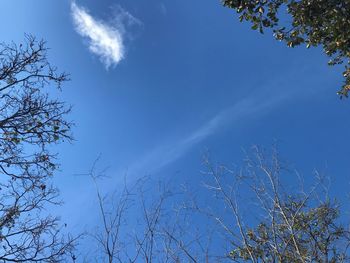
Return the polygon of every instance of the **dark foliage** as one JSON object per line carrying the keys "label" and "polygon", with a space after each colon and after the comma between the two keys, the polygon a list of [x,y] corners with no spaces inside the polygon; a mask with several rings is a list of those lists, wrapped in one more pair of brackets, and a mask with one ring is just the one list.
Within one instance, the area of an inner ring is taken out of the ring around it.
{"label": "dark foliage", "polygon": [[[252,22],[252,29],[257,30],[263,33],[266,28],[272,28],[276,40],[285,41],[289,47],[294,47],[305,43],[307,47],[314,46],[322,46],[326,55],[330,57],[329,65],[334,65],[346,62],[345,69],[343,73],[345,80],[344,84],[338,93],[341,97],[347,97],[350,89],[350,1],[348,0],[223,0],[224,6],[235,9],[239,14],[240,21],[246,20]],[[284,10],[286,10],[287,17],[285,17]]]}

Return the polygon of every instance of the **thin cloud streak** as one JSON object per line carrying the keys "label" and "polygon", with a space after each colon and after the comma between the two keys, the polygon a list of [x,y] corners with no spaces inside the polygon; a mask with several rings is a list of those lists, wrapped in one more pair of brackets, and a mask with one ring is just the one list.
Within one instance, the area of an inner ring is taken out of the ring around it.
{"label": "thin cloud streak", "polygon": [[[290,78],[294,78],[292,73],[282,78],[277,78],[271,83],[262,87],[260,92],[239,101],[220,112],[197,129],[179,139],[170,141],[151,150],[149,154],[141,158],[127,169],[127,174],[134,176],[141,176],[147,173],[152,174],[160,171],[161,169],[179,159],[195,146],[202,142],[206,139],[228,126],[236,125],[237,127],[241,127],[244,121],[252,117],[261,117],[261,114],[265,114],[287,102],[292,100],[313,97],[326,89],[326,86],[322,86],[317,90],[312,88],[300,90],[297,86],[291,89],[281,92],[279,88],[288,82]],[[309,71],[305,71],[304,74],[309,75]]]}
{"label": "thin cloud streak", "polygon": [[88,40],[88,45],[90,51],[98,56],[107,69],[118,64],[124,57],[124,53],[123,34],[122,30],[117,25],[113,26],[102,21],[100,21],[91,16],[85,8],[78,6],[75,2],[71,2],[71,13],[77,33]]}
{"label": "thin cloud streak", "polygon": [[210,136],[216,133],[227,125],[232,125],[252,116],[264,113],[277,106],[286,99],[287,95],[283,96],[277,96],[268,100],[264,100],[259,98],[253,99],[245,99],[220,112],[193,132],[177,140],[155,148],[146,156],[128,168],[127,173],[132,176],[140,176],[149,173],[151,174],[157,172],[169,164],[175,161],[185,154],[196,145],[200,143]]}

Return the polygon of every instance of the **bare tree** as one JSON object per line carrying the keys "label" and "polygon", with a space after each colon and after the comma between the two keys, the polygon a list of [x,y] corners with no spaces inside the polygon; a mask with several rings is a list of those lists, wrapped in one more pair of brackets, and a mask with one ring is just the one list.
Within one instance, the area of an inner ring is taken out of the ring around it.
{"label": "bare tree", "polygon": [[56,70],[47,60],[47,49],[44,41],[37,41],[33,36],[27,36],[23,44],[0,44],[0,171],[1,175],[0,184],[0,262],[58,262],[72,253],[74,238],[64,238],[60,233],[62,227],[57,217],[53,217],[44,209],[49,205],[59,204],[57,189],[50,184],[51,177],[57,169],[56,154],[51,152],[51,145],[59,143],[64,140],[71,141],[71,123],[64,118],[70,110],[64,103],[50,98],[47,90],[53,86],[60,88],[62,82],[67,80],[67,74],[58,74]]}
{"label": "bare tree", "polygon": [[294,173],[294,178],[300,178],[300,187],[287,188],[283,177],[288,171],[281,161],[275,147],[270,154],[258,147],[254,147],[252,155],[248,156],[244,169],[232,170],[220,165],[212,165],[209,159],[205,159],[205,163],[208,168],[208,175],[212,178],[211,183],[206,184],[207,188],[215,193],[216,198],[224,205],[225,213],[221,214],[211,211],[210,216],[222,227],[226,241],[231,247],[227,254],[227,258],[236,262],[296,262],[300,263],[311,262],[327,263],[332,262],[349,262],[348,248],[350,244],[350,236],[349,227],[345,228],[341,223],[340,216],[340,208],[337,203],[329,198],[326,177],[316,173],[315,183],[308,191],[304,190],[304,185],[298,173]]}
{"label": "bare tree", "polygon": [[126,245],[122,238],[122,232],[123,228],[127,223],[127,213],[133,202],[131,190],[130,190],[125,183],[120,192],[115,191],[112,195],[104,195],[101,191],[98,182],[106,177],[105,170],[97,172],[97,162],[100,160],[97,158],[89,172],[83,175],[87,175],[92,179],[96,192],[101,221],[101,225],[97,227],[96,231],[89,234],[97,243],[98,250],[95,256],[96,261],[100,261],[112,263],[113,262],[123,262],[122,259],[126,252]]}
{"label": "bare tree", "polygon": [[105,177],[105,171],[97,172],[96,161],[92,168],[88,174],[91,178],[95,186],[101,222],[97,229],[91,233],[92,238],[97,242],[98,248],[95,256],[91,256],[98,262],[173,262],[181,262],[184,260],[191,262],[202,262],[197,259],[197,255],[192,254],[192,246],[200,244],[198,236],[184,237],[189,233],[188,228],[190,225],[186,223],[187,219],[185,215],[186,211],[181,206],[173,207],[171,203],[176,198],[176,194],[170,190],[170,186],[162,182],[154,182],[150,177],[143,177],[136,180],[131,184],[124,181],[124,185],[121,189],[110,194],[102,194],[99,185],[99,180]]}
{"label": "bare tree", "polygon": [[[242,167],[231,169],[226,166],[213,163],[208,156],[204,157],[205,170],[203,179],[204,191],[197,194],[192,190],[170,191],[170,187],[163,183],[157,184],[138,181],[132,191],[124,189],[114,205],[109,207],[114,213],[107,212],[104,208],[107,204],[98,191],[98,198],[104,227],[97,237],[103,248],[102,252],[110,262],[250,262],[258,263],[287,262],[299,263],[314,262],[324,263],[339,262],[348,262],[350,258],[347,250],[350,244],[350,231],[341,224],[340,206],[328,196],[327,178],[316,172],[315,183],[306,190],[302,178],[297,172],[290,170],[281,161],[276,148],[269,152],[253,146],[253,150],[247,157]],[[287,182],[291,184],[289,188]]]}

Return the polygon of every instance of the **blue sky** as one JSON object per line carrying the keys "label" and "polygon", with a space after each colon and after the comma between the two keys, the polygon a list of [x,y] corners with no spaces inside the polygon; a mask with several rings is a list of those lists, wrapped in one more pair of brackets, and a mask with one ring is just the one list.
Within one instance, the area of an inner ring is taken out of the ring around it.
{"label": "blue sky", "polygon": [[327,172],[333,179],[333,190],[341,199],[349,185],[350,124],[349,120],[350,100],[339,100],[335,93],[341,84],[341,68],[329,68],[321,49],[288,48],[282,43],[276,42],[268,31],[264,36],[250,29],[249,24],[239,23],[234,12],[221,6],[220,1],[181,0],[177,1],[155,0],[141,1],[81,0],[74,2],[66,0],[54,1],[3,0],[0,19],[1,42],[22,41],[26,32],[48,41],[50,61],[60,69],[70,73],[72,81],[66,84],[62,93],[54,94],[74,107],[70,117],[76,124],[74,134],[77,142],[57,147],[62,165],[60,174],[56,178],[56,183],[61,190],[65,205],[57,210],[67,222],[80,227],[79,220],[90,212],[96,204],[92,183],[85,177],[73,176],[88,170],[97,156],[101,154],[101,166],[109,166],[110,181],[104,190],[118,188],[125,173],[131,178],[150,174],[164,178],[176,177],[180,181],[200,181],[201,153],[208,148],[216,160],[228,163],[239,163],[242,157],[242,148],[247,148],[253,144],[268,146],[277,141],[284,158],[301,171],[305,177],[312,180],[311,173],[316,168]]}

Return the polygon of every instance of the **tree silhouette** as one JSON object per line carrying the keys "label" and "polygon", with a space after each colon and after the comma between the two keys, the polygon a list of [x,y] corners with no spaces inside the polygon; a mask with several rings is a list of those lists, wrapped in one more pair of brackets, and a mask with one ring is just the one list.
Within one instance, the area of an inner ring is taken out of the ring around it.
{"label": "tree silhouette", "polygon": [[64,118],[70,110],[64,103],[50,98],[48,91],[56,86],[60,88],[62,83],[68,79],[66,74],[59,74],[47,59],[47,49],[44,41],[38,41],[32,36],[27,35],[23,44],[0,44],[0,170],[0,262],[58,262],[63,258],[71,253],[75,239],[69,237],[65,238],[60,234],[61,227],[58,218],[52,216],[44,209],[48,206],[59,204],[58,195],[58,190],[51,185],[50,181],[52,176],[57,169],[56,154],[51,151],[51,145],[72,140],[70,132],[72,124]]}
{"label": "tree silhouette", "polygon": [[345,69],[343,73],[345,80],[343,85],[337,93],[342,97],[347,97],[350,89],[350,0],[320,0],[316,1],[304,0],[294,1],[296,0],[223,0],[223,5],[236,10],[239,15],[239,21],[245,20],[252,23],[252,29],[257,30],[263,33],[265,29],[269,28],[273,30],[274,36],[277,40],[286,42],[289,47],[293,47],[304,44],[308,47],[315,46],[321,46],[325,54],[330,57],[329,65],[333,65],[346,63]]}

